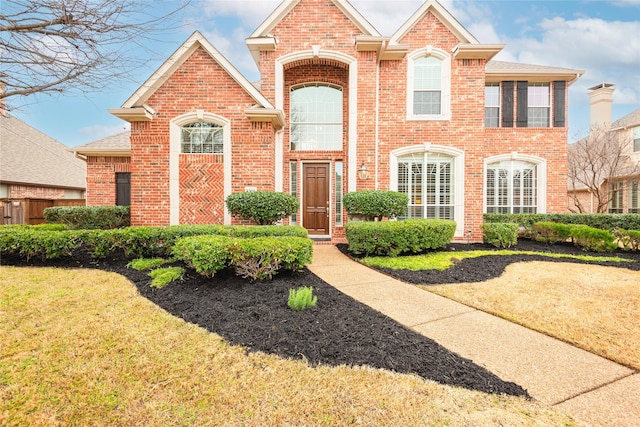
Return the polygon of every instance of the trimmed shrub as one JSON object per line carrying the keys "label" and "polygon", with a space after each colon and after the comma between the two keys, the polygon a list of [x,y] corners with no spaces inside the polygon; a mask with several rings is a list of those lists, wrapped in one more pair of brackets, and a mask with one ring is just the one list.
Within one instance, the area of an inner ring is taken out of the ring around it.
{"label": "trimmed shrub", "polygon": [[571,225],[570,230],[571,236],[575,245],[580,247],[586,250],[590,250],[598,252],[613,252],[618,246],[614,234],[609,231],[595,228],[584,225]]}
{"label": "trimmed shrub", "polygon": [[289,236],[307,238],[308,234],[307,230],[301,226],[290,226],[268,225],[264,225],[260,226],[229,226],[229,235],[234,237],[245,238],[249,238],[275,236]]}
{"label": "trimmed shrub", "polygon": [[344,207],[350,217],[355,216],[362,216],[371,221],[377,218],[380,220],[384,217],[389,218],[395,218],[396,216],[404,214],[407,210],[409,199],[407,195],[393,191],[381,190],[364,190],[345,194],[343,199]]}
{"label": "trimmed shrub", "polygon": [[290,236],[270,237],[262,237],[247,239],[210,235],[212,236],[195,236],[183,238],[177,241],[173,249],[173,255],[191,266],[200,274],[211,277],[221,270],[229,266],[234,268],[239,275],[252,280],[257,280],[269,279],[281,269],[298,270],[311,262],[313,251],[313,243],[310,239]]}
{"label": "trimmed shrub", "polygon": [[454,236],[456,225],[454,221],[438,219],[410,219],[401,221],[369,222],[349,222],[345,227],[349,250],[356,255],[396,256],[402,253],[419,253],[429,249],[441,248],[450,243]]}
{"label": "trimmed shrub", "polygon": [[566,241],[571,237],[571,226],[564,224],[552,222],[538,222],[533,224],[534,236],[533,236],[535,240],[552,244],[559,242]]}
{"label": "trimmed shrub", "polygon": [[130,207],[126,206],[68,206],[64,207],[52,207],[44,209],[44,217],[47,223],[64,224],[70,229],[110,229],[126,227],[130,225]]}
{"label": "trimmed shrub", "polygon": [[297,237],[285,236],[281,237],[261,237],[250,239],[234,239],[229,242],[230,263],[235,269],[237,274],[252,281],[257,280],[271,279],[280,269],[293,270],[299,270],[312,261],[313,243],[310,239]]}
{"label": "trimmed shrub", "polygon": [[501,248],[509,248],[517,243],[519,225],[514,223],[485,223],[483,226],[483,241],[485,242]]}
{"label": "trimmed shrub", "polygon": [[532,226],[537,222],[552,222],[568,224],[580,224],[587,225],[591,227],[613,231],[619,228],[629,230],[640,230],[640,215],[636,214],[607,214],[600,213],[596,214],[484,214],[484,222],[515,222],[521,226],[521,236],[526,237],[532,237],[535,233]]}
{"label": "trimmed shrub", "polygon": [[177,241],[173,247],[173,255],[193,268],[200,274],[208,277],[212,277],[219,271],[227,267],[230,259],[229,242],[230,237],[214,235],[201,235],[182,238]]}
{"label": "trimmed shrub", "polygon": [[317,296],[313,296],[313,287],[301,287],[297,289],[289,289],[289,295],[287,304],[289,308],[295,311],[301,311],[308,307],[312,307],[316,306],[317,300]]}
{"label": "trimmed shrub", "polygon": [[640,230],[632,230],[618,229],[613,233],[617,238],[619,243],[627,250],[637,251],[640,250]]}
{"label": "trimmed shrub", "polygon": [[0,253],[10,254],[15,253],[28,259],[38,256],[44,259],[55,259],[71,255],[72,251],[80,247],[83,242],[83,233],[72,231],[54,231],[40,230],[30,227],[13,227],[5,229],[3,227],[0,231]]}
{"label": "trimmed shrub", "polygon": [[279,192],[259,191],[233,193],[226,198],[226,205],[232,215],[244,219],[254,221],[261,225],[273,224],[294,213],[299,209],[299,202],[295,196],[288,194]]}

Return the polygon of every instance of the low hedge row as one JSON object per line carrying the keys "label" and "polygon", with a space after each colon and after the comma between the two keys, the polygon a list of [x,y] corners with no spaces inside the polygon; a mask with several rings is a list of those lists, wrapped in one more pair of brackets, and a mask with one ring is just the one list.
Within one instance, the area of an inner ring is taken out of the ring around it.
{"label": "low hedge row", "polygon": [[44,217],[48,224],[63,224],[72,229],[111,229],[127,227],[130,225],[130,206],[68,206],[66,207],[52,207],[44,209]]}
{"label": "low hedge row", "polygon": [[409,219],[401,221],[367,222],[350,222],[346,224],[345,229],[349,251],[357,255],[397,256],[402,253],[419,253],[429,249],[436,249],[446,246],[453,238],[456,226],[455,221],[438,219]]}
{"label": "low hedge row", "polygon": [[586,250],[590,250],[600,252],[610,252],[619,247],[617,237],[611,231],[596,228],[581,224],[564,224],[552,222],[539,222],[532,225],[536,233],[535,239],[541,241],[549,243],[553,243],[570,240],[577,246]]}
{"label": "low hedge row", "polygon": [[27,258],[38,256],[49,259],[70,256],[74,250],[84,246],[94,258],[102,258],[118,251],[124,251],[125,255],[139,257],[170,257],[175,242],[180,238],[197,235],[217,235],[241,238],[254,238],[268,236],[290,236],[308,238],[308,232],[301,226],[235,226],[213,225],[182,225],[165,227],[133,227],[109,230],[48,230],[44,228],[25,226],[0,226],[0,254],[16,253]]}
{"label": "low hedge row", "polygon": [[539,222],[552,222],[566,224],[581,224],[596,228],[613,231],[617,229],[634,230],[640,230],[640,215],[636,214],[604,214],[601,213],[597,214],[484,214],[484,223],[515,223],[522,227],[520,235],[524,237],[533,237],[535,233],[533,225]]}
{"label": "low hedge row", "polygon": [[204,235],[187,237],[178,240],[173,248],[173,256],[183,261],[192,267],[200,274],[210,277],[214,276],[217,272],[227,267],[233,267],[239,275],[252,280],[258,280],[269,279],[281,269],[298,271],[312,261],[313,243],[310,239],[292,236],[260,237],[251,239],[237,238],[225,236]]}

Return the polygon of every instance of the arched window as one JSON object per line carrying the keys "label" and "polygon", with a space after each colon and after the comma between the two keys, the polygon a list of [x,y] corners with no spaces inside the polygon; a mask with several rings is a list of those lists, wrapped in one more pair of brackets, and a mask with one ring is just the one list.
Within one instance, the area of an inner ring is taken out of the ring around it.
{"label": "arched window", "polygon": [[204,122],[195,122],[181,126],[181,153],[188,154],[200,153],[215,154],[222,154],[224,145],[223,140],[223,127],[217,124],[203,121]]}
{"label": "arched window", "polygon": [[455,166],[454,157],[444,154],[424,152],[426,153],[416,153],[398,157],[398,172],[397,191],[409,195],[409,203],[407,213],[399,218],[428,218],[455,219]]}
{"label": "arched window", "polygon": [[487,164],[486,172],[486,212],[504,214],[533,213],[538,213],[539,196],[538,187],[538,165],[527,161],[517,160],[498,160]]}
{"label": "arched window", "polygon": [[292,150],[342,150],[343,134],[343,94],[341,88],[327,84],[313,83],[292,87],[290,99],[290,110],[291,124],[290,141]]}
{"label": "arched window", "polygon": [[416,120],[448,120],[450,116],[450,56],[445,52],[435,48],[428,47],[413,53],[408,59],[407,104],[407,114],[409,119]]}

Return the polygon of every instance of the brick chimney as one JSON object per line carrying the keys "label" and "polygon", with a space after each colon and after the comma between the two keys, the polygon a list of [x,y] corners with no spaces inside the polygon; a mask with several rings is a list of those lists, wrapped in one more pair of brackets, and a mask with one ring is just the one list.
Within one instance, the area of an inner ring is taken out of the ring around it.
{"label": "brick chimney", "polygon": [[[0,99],[0,116],[6,117],[8,116],[6,110],[6,102],[4,97]],[[5,86],[4,82],[0,81],[0,95],[4,94],[5,90]]]}
{"label": "brick chimney", "polygon": [[612,106],[613,100],[614,84],[610,83],[602,83],[590,88],[588,94],[590,98],[590,128],[592,129],[597,126],[607,130],[610,128],[612,119]]}

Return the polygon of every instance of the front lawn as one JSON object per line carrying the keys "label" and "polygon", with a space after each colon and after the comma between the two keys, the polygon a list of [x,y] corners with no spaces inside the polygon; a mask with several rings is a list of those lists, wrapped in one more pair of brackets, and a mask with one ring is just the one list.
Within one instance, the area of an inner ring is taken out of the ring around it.
{"label": "front lawn", "polygon": [[96,270],[74,270],[47,268],[19,268],[2,266],[0,274],[0,424],[10,426],[134,425],[157,426],[196,425],[200,426],[333,425],[391,426],[408,425],[574,425],[570,418],[522,397],[491,394],[443,385],[416,376],[365,367],[310,365],[303,360],[294,360],[258,352],[248,352],[243,347],[229,344],[218,335],[172,316],[139,294],[135,286],[121,276]]}

